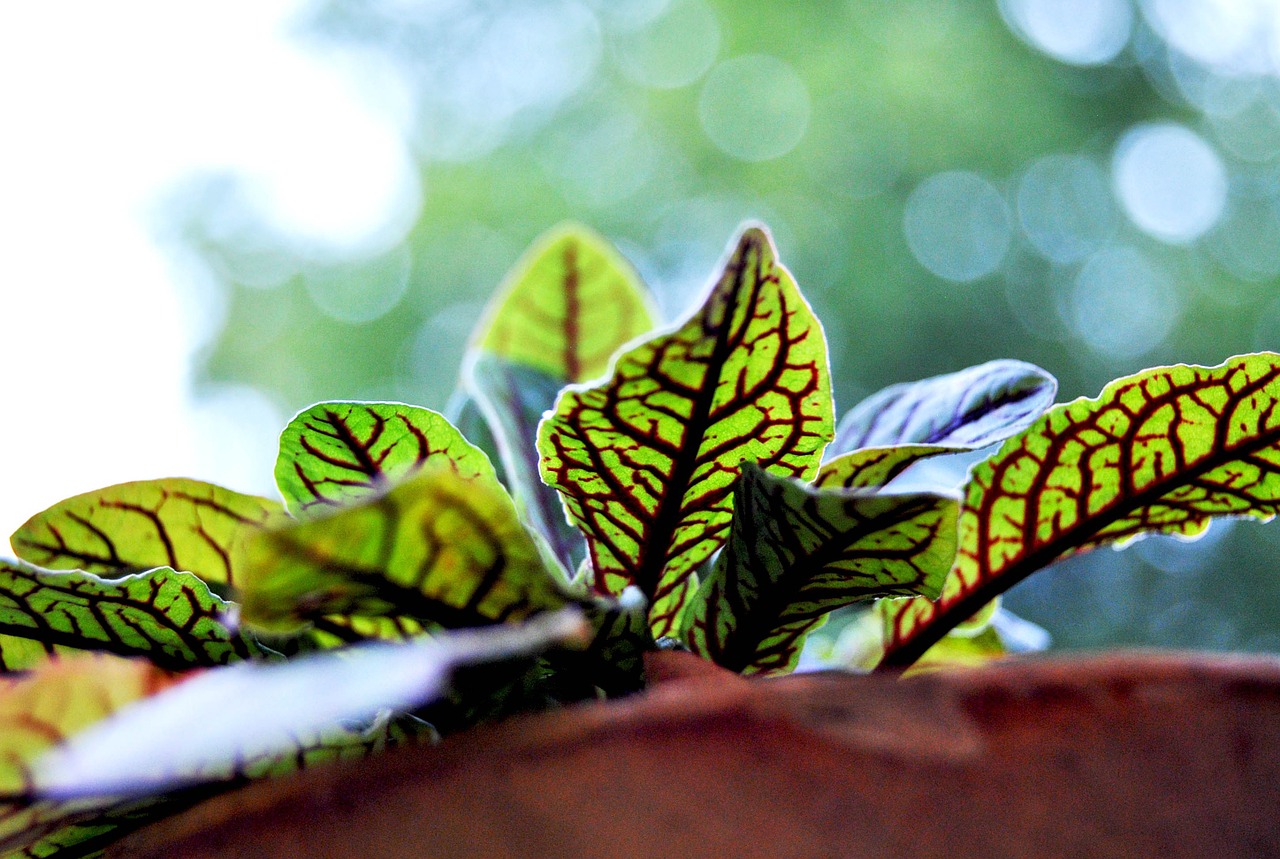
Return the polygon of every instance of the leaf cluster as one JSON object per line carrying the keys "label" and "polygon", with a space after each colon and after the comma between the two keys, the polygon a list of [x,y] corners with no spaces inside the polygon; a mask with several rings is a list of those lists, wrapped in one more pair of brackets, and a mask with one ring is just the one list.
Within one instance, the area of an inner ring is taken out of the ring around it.
{"label": "leaf cluster", "polygon": [[[881,671],[988,659],[1014,649],[1028,627],[996,605],[1002,591],[1063,556],[1160,532],[1195,537],[1214,516],[1274,517],[1280,502],[1280,355],[1245,355],[1215,367],[1160,367],[1112,383],[1098,397],[1055,406],[1056,382],[1046,371],[1020,361],[998,361],[876,393],[836,421],[825,334],[764,228],[750,225],[734,240],[704,297],[684,320],[658,328],[650,296],[631,266],[601,237],[572,224],[547,235],[515,268],[474,336],[451,416],[400,403],[323,402],[297,414],[282,434],[275,475],[283,503],[181,478],[124,483],[68,499],[33,517],[10,540],[17,559],[0,563],[0,719],[5,722],[0,848],[18,856],[91,855],[131,828],[232,784],[433,737],[511,713],[640,690],[644,652],[683,647],[733,672],[767,675],[795,670],[810,635],[835,612],[860,606],[858,663]],[[931,458],[993,450],[958,491],[904,485],[903,473]]]}

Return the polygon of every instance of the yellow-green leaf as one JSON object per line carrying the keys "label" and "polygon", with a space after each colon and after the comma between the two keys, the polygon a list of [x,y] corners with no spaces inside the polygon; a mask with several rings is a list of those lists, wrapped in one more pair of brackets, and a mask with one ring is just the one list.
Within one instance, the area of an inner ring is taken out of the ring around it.
{"label": "yellow-green leaf", "polygon": [[895,609],[883,667],[907,667],[950,630],[997,595],[1035,571],[1065,556],[1106,544],[1121,545],[1149,532],[1193,537],[1203,532],[1214,516],[1247,516],[1267,520],[1280,511],[1280,355],[1264,353],[1234,358],[1217,367],[1175,366],[1150,370],[1110,383],[1097,399],[1083,399],[1055,408],[973,470],[960,520],[960,551],[937,603],[910,599]]}
{"label": "yellow-green leaf", "polygon": [[474,340],[473,349],[540,370],[566,382],[583,381],[603,376],[617,347],[653,329],[654,317],[651,299],[632,266],[603,238],[580,224],[564,224],[540,238],[514,268],[502,290],[494,297]]}
{"label": "yellow-green leaf", "polygon": [[519,521],[512,500],[491,473],[467,479],[446,465],[429,469],[377,497],[317,519],[260,532],[245,545],[241,586],[242,620],[262,628],[286,631],[330,615],[403,616],[452,629],[521,619],[539,611],[560,608],[569,601],[560,582],[545,568],[536,544]]}
{"label": "yellow-green leaf", "polygon": [[[115,803],[111,798],[83,799],[66,803],[42,798],[34,792],[34,762],[58,744],[169,682],[166,674],[147,662],[86,654],[75,658],[46,662],[24,678],[0,682],[0,796],[0,850],[6,854],[24,850],[69,825],[90,819]],[[91,828],[78,833],[87,838],[95,834]]]}
{"label": "yellow-green leaf", "polygon": [[290,512],[299,517],[315,515],[376,495],[427,466],[445,463],[467,478],[491,469],[486,454],[464,439],[443,415],[428,409],[394,403],[325,402],[311,406],[296,415],[282,433],[275,473],[277,484]]}
{"label": "yellow-green leaf", "polygon": [[921,460],[935,456],[956,453],[956,448],[934,445],[903,445],[897,446],[862,448],[835,458],[823,464],[814,483],[822,488],[866,489],[883,487],[912,465]]}
{"label": "yellow-green leaf", "polygon": [[210,583],[236,585],[233,555],[239,542],[248,534],[287,519],[279,503],[184,477],[123,483],[69,498],[30,518],[10,539],[19,558],[50,569],[77,569],[100,574],[122,574],[163,567],[189,572]]}
{"label": "yellow-green leaf", "polygon": [[656,637],[675,633],[681,613],[696,585],[695,569],[725,541],[732,514],[732,489],[742,462],[751,461],[775,475],[811,478],[834,431],[826,345],[820,325],[761,227],[743,231],[702,307],[673,331],[656,336],[617,357],[613,376],[595,385],[570,387],[560,396],[555,413],[541,424],[539,439],[543,478],[561,492],[567,511],[588,538],[596,590],[616,596],[628,585],[637,585],[651,602],[650,623]]}
{"label": "yellow-green leaf", "polygon": [[929,493],[898,493],[815,489],[792,479],[772,477],[746,463],[735,496],[734,526],[729,542],[699,590],[686,617],[689,648],[724,667],[744,673],[781,673],[794,669],[806,637],[836,609],[883,597],[919,594],[936,596],[955,554],[957,499]]}

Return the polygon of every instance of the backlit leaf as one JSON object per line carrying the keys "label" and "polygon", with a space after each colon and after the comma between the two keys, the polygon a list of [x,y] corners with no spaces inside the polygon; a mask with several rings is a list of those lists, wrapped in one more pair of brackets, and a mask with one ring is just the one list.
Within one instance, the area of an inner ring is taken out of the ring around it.
{"label": "backlit leaf", "polygon": [[862,448],[837,457],[823,464],[814,482],[818,487],[853,489],[883,487],[912,465],[921,460],[935,456],[955,453],[956,449],[937,445],[903,445],[899,446]]}
{"label": "backlit leaf", "polygon": [[284,632],[328,615],[403,616],[450,628],[470,627],[523,618],[539,611],[563,607],[568,600],[562,585],[546,568],[535,543],[518,519],[512,500],[491,473],[467,480],[445,464],[428,470],[379,496],[320,518],[260,533],[245,546],[241,615],[244,622]]}
{"label": "backlit leaf", "polygon": [[282,433],[275,473],[277,484],[290,512],[302,518],[373,496],[431,464],[446,463],[466,478],[491,470],[488,459],[440,414],[429,409],[393,403],[328,402],[314,405],[297,414]]}
{"label": "backlit leaf", "polygon": [[194,573],[206,582],[235,585],[236,573],[233,560],[236,546],[247,534],[287,519],[279,503],[183,477],[118,484],[63,500],[27,521],[10,539],[19,558],[50,569],[78,569],[99,574],[121,574],[163,567]]}
{"label": "backlit leaf", "polygon": [[[102,797],[67,803],[40,797],[35,791],[34,765],[37,759],[63,741],[168,683],[167,675],[147,662],[87,654],[76,658],[46,662],[28,676],[0,684],[0,797],[0,849],[8,854],[29,848],[72,824],[90,819],[115,803],[114,799]],[[78,832],[86,838],[95,834],[91,828]],[[65,833],[60,841],[67,841],[77,833]]]}
{"label": "backlit leaf", "polygon": [[554,415],[541,424],[539,441],[544,479],[560,491],[571,517],[587,536],[597,590],[614,596],[633,583],[650,599],[650,624],[655,636],[672,635],[697,582],[694,572],[726,539],[732,512],[732,491],[741,463],[751,460],[773,474],[812,478],[833,428],[827,354],[821,327],[761,228],[744,230],[703,306],[675,330],[654,337],[617,357],[613,377],[592,387],[574,386],[562,393]]}
{"label": "backlit leaf", "polygon": [[886,388],[855,406],[841,421],[828,455],[843,454],[860,448],[910,444],[932,444],[964,449],[978,448],[1000,441],[1027,427],[1053,403],[1057,387],[1056,380],[1044,370],[1022,361],[996,360],[953,373]]}
{"label": "backlit leaf", "polygon": [[538,425],[544,414],[552,408],[564,382],[535,369],[503,360],[491,355],[480,354],[469,368],[469,383],[477,394],[477,400],[494,434],[512,492],[525,520],[545,538],[553,555],[566,571],[575,571],[585,557],[586,545],[581,532],[567,520],[558,493],[542,482],[539,472],[539,455],[536,444]]}
{"label": "backlit leaf", "polygon": [[794,668],[807,633],[821,625],[832,610],[881,597],[919,594],[936,595],[955,555],[957,499],[937,495],[815,489],[788,478],[773,477],[746,463],[735,496],[734,527],[728,544],[698,591],[688,615],[687,639],[692,650],[732,670],[750,673],[780,673]]}
{"label": "backlit leaf", "polygon": [[1145,533],[1165,533],[1190,538],[1203,532],[1213,516],[1273,517],[1280,508],[1280,355],[1265,353],[1234,358],[1214,369],[1181,365],[1150,370],[1110,383],[1097,399],[1082,399],[1057,407],[973,470],[960,520],[960,549],[939,601],[905,600],[895,614],[883,667],[905,667],[981,606],[1034,571],[1068,555],[1106,544],[1121,545]]}
{"label": "backlit leaf", "polygon": [[6,670],[28,669],[54,649],[98,650],[125,656],[142,656],[162,667],[172,669],[223,664],[262,654],[256,643],[229,629],[224,620],[230,607],[194,575],[161,568],[109,581],[80,571],[48,571],[17,563],[0,561],[0,634],[35,641],[41,650],[11,646],[7,637],[1,642]]}
{"label": "backlit leaf", "polygon": [[586,381],[604,375],[618,346],[650,331],[655,323],[651,300],[631,265],[604,239],[581,225],[564,224],[539,239],[512,272],[504,288],[495,296],[478,330],[473,349],[542,371],[553,378],[569,382]]}
{"label": "backlit leaf", "polygon": [[[350,735],[344,724],[367,723],[383,711],[407,711],[439,697],[447,688],[451,673],[461,666],[533,655],[562,642],[580,643],[587,632],[581,612],[569,610],[541,616],[523,625],[446,633],[409,644],[370,644],[348,648],[341,653],[306,656],[283,663],[247,663],[208,672],[139,703],[71,739],[37,761],[32,782],[43,795],[66,799],[88,795],[136,796],[202,781],[226,780],[239,773],[258,774],[257,761],[285,761],[298,747],[300,738]],[[206,714],[207,718],[193,722],[191,714]]]}

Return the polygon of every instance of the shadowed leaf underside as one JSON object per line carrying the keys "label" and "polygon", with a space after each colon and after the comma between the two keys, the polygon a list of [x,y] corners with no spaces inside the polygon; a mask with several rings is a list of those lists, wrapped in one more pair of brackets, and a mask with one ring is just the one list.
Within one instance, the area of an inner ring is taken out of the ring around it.
{"label": "shadowed leaf underside", "polygon": [[63,500],[27,521],[10,539],[17,557],[42,567],[105,574],[121,574],[163,567],[194,573],[206,582],[235,585],[234,555],[238,543],[248,534],[288,519],[277,502],[236,492],[203,482],[181,477],[119,484]]}
{"label": "shadowed leaf underside", "polygon": [[883,668],[908,666],[951,629],[995,596],[1038,569],[1068,555],[1106,544],[1120,545],[1146,533],[1164,533],[1190,538],[1203,532],[1213,516],[1273,517],[1280,508],[1280,355],[1266,353],[1239,357],[1213,368],[1180,365],[1150,370],[1110,383],[1097,399],[1083,399],[1057,407],[973,471],[960,517],[960,550],[937,603],[916,599],[896,605]]}
{"label": "shadowed leaf underside", "polygon": [[703,306],[676,330],[656,336],[617,357],[613,377],[591,387],[571,387],[561,395],[554,415],[541,424],[539,442],[544,480],[559,490],[571,519],[587,534],[596,590],[615,596],[634,583],[650,600],[650,625],[656,637],[676,632],[681,611],[696,587],[694,571],[726,538],[732,513],[732,490],[742,462],[749,461],[776,475],[812,478],[833,428],[827,354],[822,329],[762,229],[750,228],[743,233]]}
{"label": "shadowed leaf underside", "polygon": [[1022,361],[996,360],[953,373],[888,387],[853,407],[841,421],[829,457],[863,448],[910,444],[943,445],[960,449],[973,449],[1000,441],[1027,427],[1053,404],[1057,388],[1056,380],[1044,370]]}
{"label": "shadowed leaf underside", "polygon": [[576,570],[585,556],[586,545],[582,535],[566,518],[558,493],[542,482],[539,472],[539,456],[536,444],[538,425],[546,411],[551,410],[565,382],[541,371],[485,354],[479,354],[469,368],[468,384],[476,393],[478,403],[493,433],[513,495],[526,521],[544,537],[552,554],[568,574]]}
{"label": "shadowed leaf underside", "polygon": [[467,440],[439,413],[423,408],[394,403],[327,402],[315,405],[298,413],[282,433],[275,473],[277,484],[290,512],[299,517],[313,516],[370,497],[426,467],[446,463],[464,477],[473,477],[490,469],[488,458]]}
{"label": "shadowed leaf underside", "polygon": [[401,616],[453,629],[523,619],[535,612],[562,607],[568,601],[561,586],[543,564],[538,547],[519,520],[510,497],[492,475],[465,479],[446,466],[426,471],[378,497],[320,518],[261,533],[245,546],[245,574],[241,591],[243,621],[270,629],[290,630],[330,615]]}
{"label": "shadowed leaf underside", "polygon": [[794,668],[806,635],[823,623],[832,610],[877,598],[919,594],[936,595],[955,555],[957,499],[937,495],[815,489],[791,479],[772,477],[747,464],[735,495],[734,525],[730,540],[696,595],[688,615],[687,636],[691,650],[733,670],[750,673],[782,673]]}
{"label": "shadowed leaf underside", "polygon": [[[47,571],[16,563],[0,562],[0,634],[0,650],[6,670],[29,669],[50,653],[69,650],[91,650],[145,658],[159,666],[172,670],[224,664],[262,654],[255,642],[229,629],[224,620],[230,607],[194,575],[162,568],[110,581],[80,571]],[[40,649],[18,643],[22,639],[37,643]]]}

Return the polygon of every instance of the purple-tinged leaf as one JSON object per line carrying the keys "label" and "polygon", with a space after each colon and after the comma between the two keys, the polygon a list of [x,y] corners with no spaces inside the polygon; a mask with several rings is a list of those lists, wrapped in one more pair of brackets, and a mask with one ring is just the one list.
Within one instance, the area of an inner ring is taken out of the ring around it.
{"label": "purple-tinged leaf", "polygon": [[1044,370],[1022,361],[996,360],[953,373],[888,387],[853,407],[840,422],[835,440],[828,451],[830,457],[862,448],[912,444],[937,445],[969,450],[1001,441],[1024,429],[1052,405],[1057,389],[1056,380]]}

